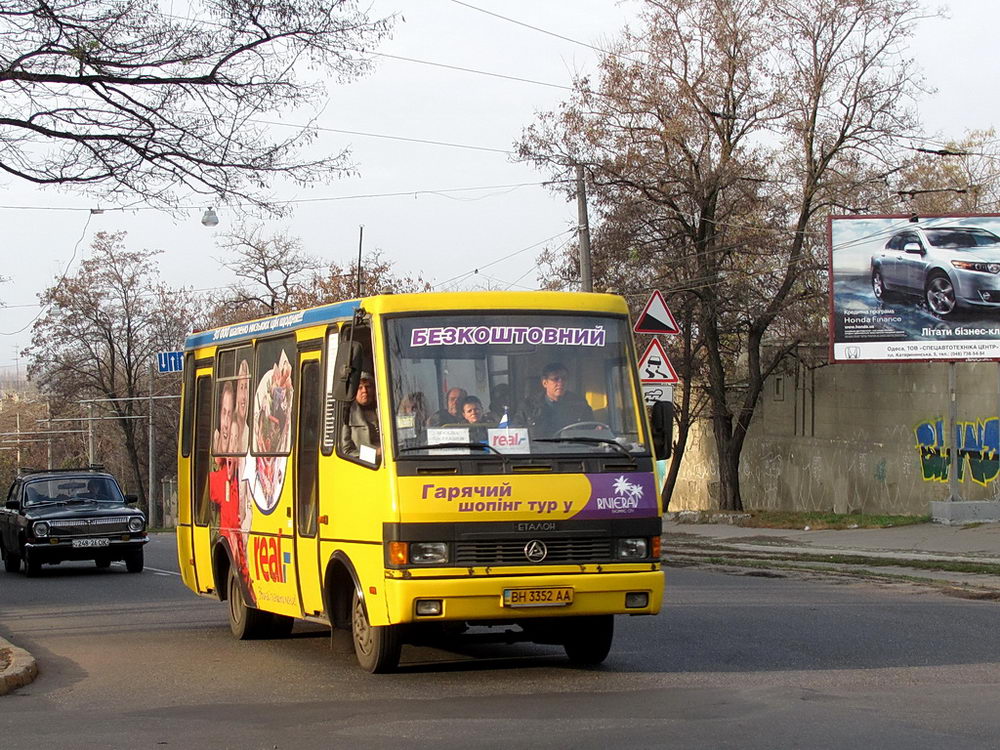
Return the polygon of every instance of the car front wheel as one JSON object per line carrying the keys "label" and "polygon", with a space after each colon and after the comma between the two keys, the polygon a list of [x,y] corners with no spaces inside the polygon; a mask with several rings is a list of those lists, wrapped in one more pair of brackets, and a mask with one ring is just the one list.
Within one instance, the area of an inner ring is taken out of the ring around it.
{"label": "car front wheel", "polygon": [[953,314],[957,308],[957,301],[954,287],[947,275],[937,273],[928,279],[925,290],[925,297],[928,307],[935,315],[944,318]]}
{"label": "car front wheel", "polygon": [[881,269],[873,269],[871,280],[874,296],[880,301],[886,301],[890,296],[890,294],[886,288],[882,274]]}

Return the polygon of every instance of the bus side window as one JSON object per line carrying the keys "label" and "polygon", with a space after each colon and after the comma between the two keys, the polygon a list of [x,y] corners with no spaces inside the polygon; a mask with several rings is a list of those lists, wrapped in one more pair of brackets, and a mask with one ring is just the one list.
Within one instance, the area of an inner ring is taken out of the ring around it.
{"label": "bus side window", "polygon": [[315,537],[317,526],[317,481],[321,410],[320,367],[317,361],[305,362],[302,369],[300,403],[300,416],[298,427],[296,503],[298,532],[303,536]]}
{"label": "bus side window", "polygon": [[381,433],[372,355],[371,332],[368,327],[358,326],[352,331],[350,326],[344,326],[338,351],[339,357],[334,369],[334,378],[330,396],[337,397],[337,430],[335,434],[338,455],[372,468],[379,466],[381,455]]}
{"label": "bus side window", "polygon": [[208,478],[211,459],[210,455],[212,432],[212,378],[207,376],[197,378],[196,397],[193,485],[192,497],[194,501],[193,520],[197,525],[207,525],[211,519],[212,506],[209,501]]}
{"label": "bus side window", "polygon": [[337,402],[333,395],[334,382],[339,340],[339,333],[337,327],[331,327],[327,335],[325,362],[324,408],[323,418],[322,450],[324,455],[331,455],[336,443],[336,422]]}

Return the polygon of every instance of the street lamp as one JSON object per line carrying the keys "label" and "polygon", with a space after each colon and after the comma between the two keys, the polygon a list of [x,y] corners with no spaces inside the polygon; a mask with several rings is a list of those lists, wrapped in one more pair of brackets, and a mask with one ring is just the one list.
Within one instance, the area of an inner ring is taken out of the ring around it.
{"label": "street lamp", "polygon": [[209,207],[205,211],[200,222],[206,227],[212,228],[219,224],[219,219],[213,207]]}

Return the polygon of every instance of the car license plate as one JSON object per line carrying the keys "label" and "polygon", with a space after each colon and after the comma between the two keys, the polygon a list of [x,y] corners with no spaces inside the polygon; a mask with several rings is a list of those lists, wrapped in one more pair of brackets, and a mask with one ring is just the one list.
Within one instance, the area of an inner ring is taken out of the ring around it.
{"label": "car license plate", "polygon": [[570,605],[573,601],[574,590],[569,587],[540,587],[536,588],[503,589],[503,607],[528,607],[559,606]]}
{"label": "car license plate", "polygon": [[102,547],[109,546],[109,538],[85,538],[83,539],[76,539],[72,540],[72,546],[77,548],[82,547]]}

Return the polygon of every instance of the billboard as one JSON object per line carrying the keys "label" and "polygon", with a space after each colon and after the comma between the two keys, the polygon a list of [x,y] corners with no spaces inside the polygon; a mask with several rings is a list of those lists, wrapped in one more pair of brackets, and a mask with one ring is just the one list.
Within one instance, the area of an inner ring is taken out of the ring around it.
{"label": "billboard", "polygon": [[830,254],[830,337],[832,362],[869,361],[1000,360],[1000,214],[925,216],[832,216],[828,223]]}

